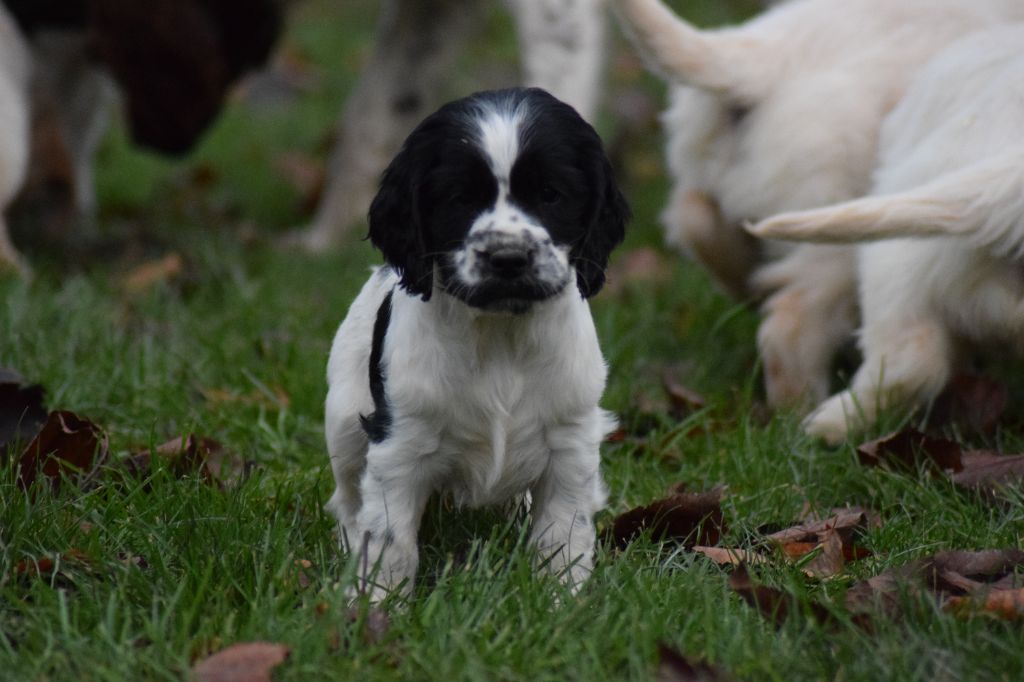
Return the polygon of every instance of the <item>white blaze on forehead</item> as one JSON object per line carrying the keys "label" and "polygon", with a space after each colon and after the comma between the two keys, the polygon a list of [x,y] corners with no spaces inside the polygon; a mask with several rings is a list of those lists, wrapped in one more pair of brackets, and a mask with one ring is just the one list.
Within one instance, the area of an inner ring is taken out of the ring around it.
{"label": "white blaze on forehead", "polygon": [[522,102],[515,106],[510,103],[503,103],[494,108],[489,107],[481,111],[477,123],[479,130],[479,144],[487,159],[492,171],[500,186],[506,188],[519,150],[520,132],[526,116],[525,106]]}

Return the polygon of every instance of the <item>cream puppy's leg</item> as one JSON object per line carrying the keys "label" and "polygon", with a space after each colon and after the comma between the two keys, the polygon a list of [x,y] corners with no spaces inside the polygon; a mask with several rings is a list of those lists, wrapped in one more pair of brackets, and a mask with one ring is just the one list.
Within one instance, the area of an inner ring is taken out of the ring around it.
{"label": "cream puppy's leg", "polygon": [[809,434],[837,443],[851,430],[874,424],[880,410],[892,406],[910,406],[931,400],[940,392],[951,376],[956,344],[943,310],[940,282],[966,280],[970,271],[968,258],[941,259],[944,250],[942,241],[892,240],[864,245],[859,250],[859,274],[863,321],[859,340],[864,359],[848,390],[829,399],[807,418],[805,425]]}
{"label": "cream puppy's leg", "polygon": [[769,404],[775,407],[806,407],[818,403],[828,395],[831,368],[836,349],[851,337],[857,323],[857,286],[855,249],[843,246],[801,245],[798,249],[754,274],[754,287],[766,291],[773,291],[762,307],[763,319],[758,331],[758,344],[764,366],[766,392]]}

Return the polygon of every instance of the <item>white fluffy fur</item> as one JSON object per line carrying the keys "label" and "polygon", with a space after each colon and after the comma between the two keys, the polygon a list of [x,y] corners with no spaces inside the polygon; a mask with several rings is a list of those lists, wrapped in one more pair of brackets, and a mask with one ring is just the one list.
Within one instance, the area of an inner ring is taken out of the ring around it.
{"label": "white fluffy fur", "polygon": [[[462,283],[473,284],[475,246],[489,239],[525,239],[534,245],[539,270],[556,294],[520,314],[486,312],[460,301],[436,284],[428,302],[399,288],[396,274],[386,268],[375,272],[358,295],[334,338],[327,371],[326,436],[337,488],[327,506],[337,515],[342,536],[358,552],[367,537],[366,559],[378,566],[371,594],[377,600],[396,587],[411,588],[418,560],[416,537],[425,504],[434,491],[450,492],[459,505],[497,505],[531,493],[532,541],[549,570],[577,588],[590,572],[595,538],[592,516],[605,504],[606,493],[599,471],[601,440],[614,426],[614,418],[599,407],[607,372],[588,304],[581,296],[565,248],[553,244],[545,228],[508,200],[508,180],[522,118],[515,111],[482,119],[479,145],[490,158],[499,189],[495,204],[476,219],[462,247],[451,255]],[[359,420],[376,409],[368,381],[371,341],[379,307],[392,291],[392,311],[383,346],[382,362],[391,417],[390,435],[379,443],[370,441]]]}
{"label": "white fluffy fur", "polygon": [[901,96],[913,75],[931,55],[966,33],[1013,18],[1024,19],[1024,4],[1016,0],[797,0],[781,3],[740,26],[711,31],[697,31],[655,0],[617,0],[613,3],[631,36],[654,69],[672,82],[671,105],[662,119],[669,137],[667,159],[674,186],[663,219],[667,241],[696,258],[726,290],[740,296],[769,294],[759,335],[769,401],[774,405],[796,404],[827,395],[830,363],[837,346],[848,339],[857,321],[854,249],[844,246],[757,244],[744,236],[741,224],[786,211],[806,209],[859,197],[868,192],[881,121]]}
{"label": "white fluffy fur", "polygon": [[4,214],[21,186],[27,169],[29,150],[29,93],[30,59],[28,50],[14,22],[0,3],[0,132],[0,226],[0,271],[11,270],[26,273],[27,268],[10,241]]}
{"label": "white fluffy fur", "polygon": [[864,321],[860,339],[865,358],[849,390],[830,398],[805,422],[809,432],[831,441],[842,440],[851,426],[872,422],[882,406],[921,403],[934,398],[950,377],[957,339],[1019,341],[1024,330],[1024,283],[1019,261],[1024,254],[1024,140],[1024,24],[974,34],[958,42],[931,61],[887,120],[882,132],[880,163],[871,197],[822,209],[781,215],[753,228],[756,234],[779,238],[853,242],[889,238],[859,247],[860,296]]}

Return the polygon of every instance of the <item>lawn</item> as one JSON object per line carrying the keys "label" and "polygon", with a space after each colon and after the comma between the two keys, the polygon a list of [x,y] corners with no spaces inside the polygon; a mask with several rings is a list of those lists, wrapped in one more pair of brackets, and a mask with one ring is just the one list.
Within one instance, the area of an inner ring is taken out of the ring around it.
{"label": "lawn", "polygon": [[[1018,488],[993,498],[964,490],[920,466],[909,471],[862,467],[853,444],[828,449],[801,435],[798,417],[764,410],[754,343],[757,311],[718,294],[701,271],[661,248],[657,217],[666,193],[658,131],[648,108],[661,108],[664,92],[621,44],[610,61],[608,104],[598,126],[611,147],[635,215],[627,241],[613,261],[612,285],[594,300],[593,310],[611,372],[604,405],[621,415],[627,434],[603,447],[603,468],[612,495],[598,527],[682,482],[692,492],[723,485],[724,547],[749,546],[756,536],[791,525],[809,512],[854,505],[877,511],[881,520],[857,540],[864,555],[828,578],[808,577],[805,562],[778,558],[750,567],[757,581],[793,594],[795,609],[776,626],[729,588],[730,571],[683,546],[641,535],[622,550],[601,543],[593,577],[576,598],[560,597],[556,582],[533,575],[521,523],[490,512],[468,512],[433,503],[424,522],[420,579],[411,600],[385,604],[386,626],[365,604],[351,612],[344,592],[358,568],[339,551],[323,506],[333,487],[322,435],[325,363],[333,333],[378,254],[354,232],[343,249],[316,257],[275,247],[278,236],[304,220],[303,189],[282,170],[282,157],[313,167],[323,156],[330,129],[372,39],[376,2],[311,0],[295,6],[285,48],[302,76],[272,97],[239,96],[194,154],[174,163],[131,149],[116,128],[104,144],[98,170],[99,218],[80,238],[82,249],[33,253],[34,281],[0,280],[0,364],[45,387],[48,408],[72,411],[102,427],[109,441],[109,460],[97,476],[19,486],[16,452],[3,459],[0,474],[0,680],[182,679],[196,661],[238,641],[278,641],[291,651],[273,679],[652,679],[658,668],[659,642],[738,679],[1024,679],[1023,621],[949,612],[930,593],[905,594],[897,613],[875,614],[867,628],[842,609],[844,593],[858,581],[944,549],[1020,548],[1024,543],[1024,497]],[[120,474],[134,455],[187,433],[210,438],[248,465],[242,479],[218,482],[158,456],[140,475]],[[450,94],[512,81],[515,50],[508,19],[496,11],[486,34],[466,54]],[[947,425],[944,433],[971,447],[1024,451],[1024,383],[1014,375],[1020,364],[1000,364],[1011,403],[998,428],[983,432]],[[702,24],[739,19],[754,3],[675,2]],[[673,406],[663,386],[665,376],[702,396],[704,405]],[[181,258],[182,268],[147,280],[137,268],[170,255]],[[638,252],[659,267],[628,268]],[[832,617],[811,617],[817,603]]]}

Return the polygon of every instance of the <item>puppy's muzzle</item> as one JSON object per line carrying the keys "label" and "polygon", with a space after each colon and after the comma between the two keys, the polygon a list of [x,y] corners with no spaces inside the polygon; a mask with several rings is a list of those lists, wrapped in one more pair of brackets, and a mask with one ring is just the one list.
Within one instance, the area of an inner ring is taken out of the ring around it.
{"label": "puppy's muzzle", "polygon": [[536,247],[525,243],[509,244],[498,243],[488,248],[475,248],[475,254],[485,274],[504,280],[515,280],[530,272],[534,264],[536,253]]}

